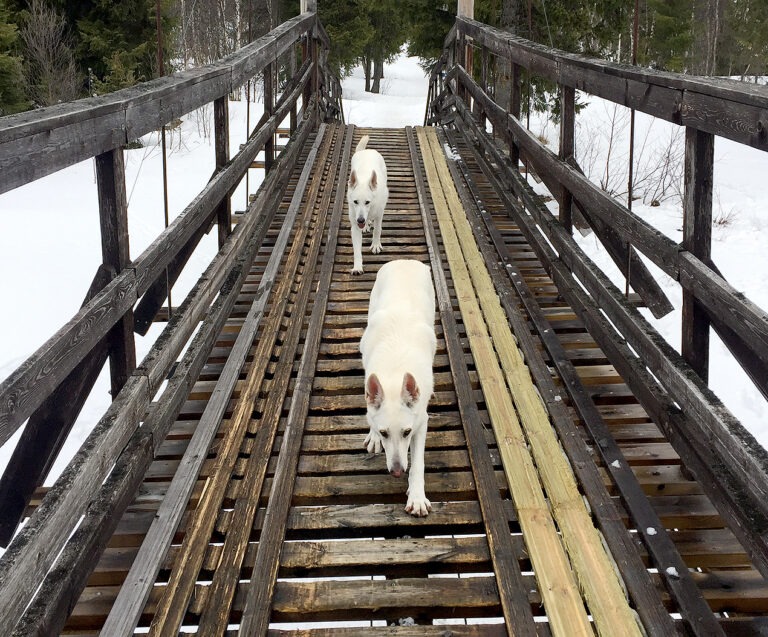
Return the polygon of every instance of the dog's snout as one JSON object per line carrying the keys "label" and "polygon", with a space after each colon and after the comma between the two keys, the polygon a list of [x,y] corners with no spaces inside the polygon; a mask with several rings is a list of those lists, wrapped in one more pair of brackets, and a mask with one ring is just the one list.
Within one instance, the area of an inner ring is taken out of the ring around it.
{"label": "dog's snout", "polygon": [[390,471],[390,473],[393,477],[400,478],[403,473],[403,469],[399,462],[395,462],[392,467]]}
{"label": "dog's snout", "polygon": [[357,221],[358,226],[362,228],[365,226],[366,222],[365,218],[363,217],[358,217],[356,221]]}

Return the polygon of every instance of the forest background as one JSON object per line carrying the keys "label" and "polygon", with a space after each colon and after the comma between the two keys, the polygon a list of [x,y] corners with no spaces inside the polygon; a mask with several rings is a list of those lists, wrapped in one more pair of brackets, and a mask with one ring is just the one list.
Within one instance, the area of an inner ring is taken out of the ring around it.
{"label": "forest background", "polygon": [[[206,64],[234,51],[298,13],[298,0],[0,0],[0,116],[92,95],[99,95],[181,69]],[[637,63],[651,68],[701,75],[738,76],[746,80],[768,74],[768,0],[509,0],[475,0],[475,19],[543,44],[619,62],[630,62],[633,24],[637,10],[638,42]],[[406,47],[409,55],[418,57],[427,69],[439,55],[446,35],[455,18],[456,3],[433,0],[318,0],[318,13],[332,40],[330,63],[342,78],[358,63],[364,67],[366,91],[379,92],[384,66]],[[551,100],[544,86],[539,102]]]}

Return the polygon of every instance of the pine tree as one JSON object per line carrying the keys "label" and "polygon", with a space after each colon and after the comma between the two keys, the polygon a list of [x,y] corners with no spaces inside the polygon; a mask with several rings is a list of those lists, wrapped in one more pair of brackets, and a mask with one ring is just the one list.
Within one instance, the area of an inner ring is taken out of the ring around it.
{"label": "pine tree", "polygon": [[[380,81],[383,77],[383,71],[384,63],[392,61],[400,51],[407,38],[406,24],[404,20],[400,4],[397,0],[368,0],[365,7],[366,13],[371,30],[371,35],[364,48],[363,59],[366,70],[366,90],[368,90],[368,79],[372,78],[373,82],[370,88],[371,92],[380,93]],[[372,75],[368,70],[371,66],[372,62]]]}
{"label": "pine tree", "polygon": [[10,12],[6,0],[0,0],[0,116],[21,112],[29,108],[29,102],[25,98],[23,89],[24,83],[22,69],[22,59],[17,54],[19,43],[18,29],[10,20]]}
{"label": "pine tree", "polygon": [[[134,82],[150,80],[157,75],[157,64],[156,4],[155,0],[122,0],[116,3],[109,0],[63,0],[67,16],[76,36],[76,55],[81,69],[96,78],[102,90],[114,90]],[[173,25],[171,9],[174,3],[169,0],[163,0],[161,7],[164,34],[171,33]],[[166,37],[164,41],[164,57],[166,61],[166,73],[170,68],[168,61],[172,58],[170,43],[172,38]]]}

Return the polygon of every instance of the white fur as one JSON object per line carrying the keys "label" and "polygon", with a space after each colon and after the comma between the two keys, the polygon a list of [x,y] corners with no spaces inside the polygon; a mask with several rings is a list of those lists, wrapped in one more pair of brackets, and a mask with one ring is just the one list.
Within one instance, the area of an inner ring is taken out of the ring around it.
{"label": "white fur", "polygon": [[388,471],[397,478],[409,468],[408,450],[411,454],[407,503],[404,510],[416,516],[427,516],[432,505],[426,497],[424,487],[424,452],[427,429],[427,404],[433,392],[433,378],[432,365],[436,348],[436,339],[434,331],[435,295],[429,267],[415,260],[394,260],[383,265],[378,273],[371,293],[367,325],[360,343],[365,375],[367,417],[370,431],[364,443],[369,453],[385,451]]}
{"label": "white fur", "polygon": [[388,198],[387,171],[385,161],[378,151],[366,148],[370,136],[366,135],[361,139],[351,160],[351,167],[347,195],[354,259],[352,274],[363,274],[362,247],[362,234],[364,230],[372,229],[371,252],[377,254],[382,251],[381,238],[383,217]]}

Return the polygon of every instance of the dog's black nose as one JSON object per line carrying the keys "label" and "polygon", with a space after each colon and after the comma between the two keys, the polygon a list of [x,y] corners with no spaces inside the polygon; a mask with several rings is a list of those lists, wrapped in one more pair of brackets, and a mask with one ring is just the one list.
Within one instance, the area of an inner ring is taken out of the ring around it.
{"label": "dog's black nose", "polygon": [[402,466],[398,463],[395,463],[392,468],[390,472],[390,473],[393,477],[400,478],[403,472]]}
{"label": "dog's black nose", "polygon": [[358,218],[357,221],[357,223],[360,228],[364,228],[366,224],[366,222],[364,218]]}

